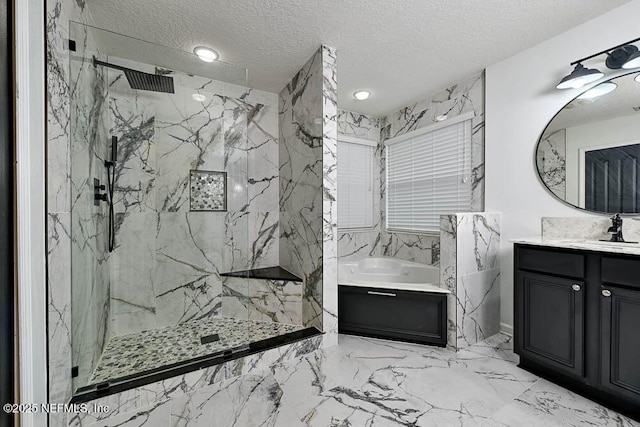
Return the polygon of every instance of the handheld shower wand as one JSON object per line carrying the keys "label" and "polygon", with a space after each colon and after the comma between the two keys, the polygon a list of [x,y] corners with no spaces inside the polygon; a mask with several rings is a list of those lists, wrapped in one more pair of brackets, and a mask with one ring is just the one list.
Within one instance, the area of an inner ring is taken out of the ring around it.
{"label": "handheld shower wand", "polygon": [[104,164],[107,170],[107,175],[109,212],[108,225],[109,230],[108,243],[109,252],[113,252],[115,245],[115,229],[114,206],[115,171],[115,167],[117,159],[117,147],[118,139],[116,136],[112,136],[111,141],[111,161],[104,160]]}

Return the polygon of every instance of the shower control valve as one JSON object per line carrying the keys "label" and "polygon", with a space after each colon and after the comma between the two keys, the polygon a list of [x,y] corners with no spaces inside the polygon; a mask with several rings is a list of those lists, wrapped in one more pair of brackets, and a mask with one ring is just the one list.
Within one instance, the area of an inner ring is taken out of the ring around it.
{"label": "shower control valve", "polygon": [[94,178],[94,206],[99,206],[101,200],[102,201],[107,201],[107,194],[101,192],[105,190],[105,185],[101,185],[99,180],[96,178]]}

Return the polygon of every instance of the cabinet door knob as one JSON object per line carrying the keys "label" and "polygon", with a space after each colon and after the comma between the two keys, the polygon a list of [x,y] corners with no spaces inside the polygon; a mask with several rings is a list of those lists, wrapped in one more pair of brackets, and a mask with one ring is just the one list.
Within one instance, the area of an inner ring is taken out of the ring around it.
{"label": "cabinet door knob", "polygon": [[581,290],[581,286],[577,284],[573,284],[572,287],[573,290],[575,291],[579,291]]}
{"label": "cabinet door knob", "polygon": [[606,297],[610,297],[611,295],[611,291],[606,289],[602,290],[602,295]]}

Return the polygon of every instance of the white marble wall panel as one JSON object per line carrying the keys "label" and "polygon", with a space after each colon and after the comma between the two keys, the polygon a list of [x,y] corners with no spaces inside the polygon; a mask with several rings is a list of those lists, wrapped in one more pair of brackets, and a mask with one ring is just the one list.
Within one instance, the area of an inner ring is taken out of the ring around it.
{"label": "white marble wall panel", "polygon": [[413,234],[405,233],[387,232],[383,234],[387,237],[382,246],[382,251],[383,255],[419,263],[438,265],[439,261],[440,246],[439,237],[435,235]]}
{"label": "white marble wall panel", "polygon": [[457,339],[456,343],[457,349],[464,349],[493,335],[499,331],[500,315],[500,268],[494,268],[474,273],[458,276],[456,285],[457,291]]}
{"label": "white marble wall panel", "polygon": [[380,251],[380,232],[376,230],[375,231],[359,232],[338,232],[338,250],[339,258],[359,258],[377,255]]}
{"label": "white marble wall panel", "polygon": [[500,231],[500,213],[461,213],[450,215],[442,215],[440,223],[440,284],[451,291],[448,301],[448,346],[455,350],[460,350],[492,336],[499,331],[499,315],[500,305],[499,278],[500,274],[499,255]]}
{"label": "white marble wall panel", "polygon": [[338,319],[338,293],[337,264],[338,256],[337,243],[338,239],[337,218],[337,202],[338,198],[337,183],[337,146],[338,130],[337,119],[338,115],[337,102],[337,64],[336,49],[323,45],[321,49],[322,57],[322,86],[323,159],[323,208],[322,212],[323,224],[323,240],[322,277],[314,296],[322,308],[322,323],[323,331],[328,334],[324,346],[337,345]]}
{"label": "white marble wall panel", "polygon": [[[189,170],[225,171],[226,143],[223,134],[227,129],[222,130],[225,111],[225,100],[220,97],[210,97],[204,103],[193,100],[189,89],[177,87],[175,95],[156,95],[160,98],[156,101],[156,133],[155,137],[157,173],[155,175],[156,211],[161,212],[184,212],[189,210]],[[242,199],[239,203],[243,206],[246,202],[246,194],[242,190],[246,187],[246,169],[245,174],[239,173],[245,180],[239,190],[228,191],[227,204],[230,210],[236,210],[237,202],[232,209],[230,201],[237,200],[228,193],[238,194],[237,198]],[[228,183],[238,184],[240,177],[236,178],[228,174]]]}
{"label": "white marble wall panel", "polygon": [[372,141],[380,141],[380,129],[381,119],[376,117],[371,116],[360,113],[338,109],[337,126],[338,124],[338,134],[348,136],[355,137]]}
{"label": "white marble wall panel", "polygon": [[233,254],[225,243],[225,213],[197,212],[183,213],[167,213],[159,214],[156,236],[156,261],[153,267],[153,283],[156,299],[156,327],[166,326],[217,314],[220,310],[222,285],[219,275],[221,268],[230,264],[230,258]]}
{"label": "white marble wall panel", "polygon": [[69,212],[56,214],[50,213],[47,217],[48,240],[47,244],[48,274],[48,323],[49,345],[49,402],[54,403],[63,403],[67,402],[72,393],[71,365],[72,361],[71,348],[72,337],[71,320],[71,278],[68,263],[71,256],[71,221]]}
{"label": "white marble wall panel", "polygon": [[111,313],[112,331],[115,336],[131,333],[138,330],[153,329],[156,325],[156,292],[154,288],[154,270],[156,263],[156,226],[157,214],[150,212],[136,212],[132,213],[115,213],[117,242],[115,250],[110,259],[111,276],[112,280],[111,293]]}
{"label": "white marble wall panel", "polygon": [[259,321],[297,325],[302,325],[302,282],[297,282],[281,280],[273,280],[250,278],[223,277],[221,315],[241,319],[257,320]]}
{"label": "white marble wall panel", "polygon": [[457,215],[442,215],[440,218],[440,287],[446,288],[451,292],[447,297],[447,347],[455,351],[457,347],[457,300],[456,296],[457,290]]}
{"label": "white marble wall panel", "polygon": [[280,141],[279,145],[280,245],[280,265],[303,279],[304,286],[303,317],[304,325],[322,328],[322,303],[323,223],[323,74],[323,53],[321,48],[312,57],[280,93],[279,108],[279,123]]}
{"label": "white marble wall panel", "polygon": [[536,159],[537,167],[540,177],[543,182],[556,196],[562,200],[566,200],[566,129],[561,129],[548,134],[544,134],[542,137],[536,152]]}
{"label": "white marble wall panel", "polygon": [[[542,240],[567,239],[580,239],[597,240],[604,239],[609,240],[611,236],[607,233],[607,229],[612,225],[611,219],[606,216],[593,216],[589,217],[542,217],[541,222]],[[626,241],[640,241],[640,218],[634,217],[623,217],[623,235]]]}
{"label": "white marble wall panel", "polygon": [[[154,212],[156,207],[155,191],[153,191],[154,177],[156,173],[156,157],[154,141],[155,127],[155,99],[149,92],[135,91],[130,88],[123,74],[109,70],[109,137],[114,136],[118,138],[117,157],[115,172],[114,211],[119,212]],[[109,160],[112,160],[109,152]]]}

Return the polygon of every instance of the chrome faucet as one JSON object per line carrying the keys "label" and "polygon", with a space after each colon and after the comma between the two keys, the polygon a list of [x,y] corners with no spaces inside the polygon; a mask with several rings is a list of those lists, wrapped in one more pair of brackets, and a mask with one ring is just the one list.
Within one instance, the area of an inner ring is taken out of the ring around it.
{"label": "chrome faucet", "polygon": [[622,228],[623,220],[618,213],[615,216],[611,218],[612,222],[612,226],[608,228],[607,232],[611,235],[610,242],[625,242],[622,232]]}

